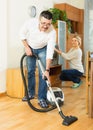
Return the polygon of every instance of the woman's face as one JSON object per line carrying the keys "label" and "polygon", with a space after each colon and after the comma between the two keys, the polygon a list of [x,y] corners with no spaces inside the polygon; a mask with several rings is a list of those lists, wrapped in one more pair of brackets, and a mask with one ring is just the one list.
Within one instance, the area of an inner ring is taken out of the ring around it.
{"label": "woman's face", "polygon": [[76,38],[72,38],[72,46],[75,47],[79,47],[79,43],[77,39]]}

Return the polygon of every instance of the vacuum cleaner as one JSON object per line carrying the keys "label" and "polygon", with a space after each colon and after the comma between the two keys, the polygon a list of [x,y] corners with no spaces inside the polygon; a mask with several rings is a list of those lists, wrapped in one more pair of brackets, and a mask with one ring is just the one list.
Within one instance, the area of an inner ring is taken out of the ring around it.
{"label": "vacuum cleaner", "polygon": [[[31,102],[31,100],[29,100],[28,91],[27,85],[24,73],[23,66],[23,62],[24,58],[28,55],[24,54],[21,59],[20,64],[20,68],[23,82],[25,90],[25,95],[27,96],[27,100],[28,104],[31,108],[32,109],[37,112],[47,112],[52,110],[56,108],[58,109],[59,114],[63,120],[62,124],[68,126],[78,120],[79,119],[75,116],[69,115],[71,116],[65,116],[62,111],[61,108],[62,103],[63,105],[64,99],[64,95],[61,89],[60,91],[60,88],[54,88],[54,91],[52,88],[46,77],[44,77],[45,81],[46,81],[48,89],[47,97],[49,102],[51,103],[51,107],[44,109],[39,109],[34,106]],[[37,60],[39,65],[42,72],[42,74],[45,70],[38,56],[34,54],[31,56],[34,56]]]}
{"label": "vacuum cleaner", "polygon": [[[60,106],[63,105],[64,101],[64,94],[62,90],[63,89],[61,89],[57,87],[53,87],[52,90],[58,103]],[[47,93],[47,99],[49,103],[49,104],[54,105],[56,105],[54,99],[53,98],[50,90],[48,90]]]}

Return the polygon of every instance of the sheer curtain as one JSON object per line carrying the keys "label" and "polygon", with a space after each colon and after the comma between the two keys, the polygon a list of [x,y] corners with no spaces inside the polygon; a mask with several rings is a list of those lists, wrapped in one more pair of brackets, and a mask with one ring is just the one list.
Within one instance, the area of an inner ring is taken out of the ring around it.
{"label": "sheer curtain", "polygon": [[88,50],[93,51],[93,0],[85,0],[85,7],[84,20],[84,50],[87,51]]}
{"label": "sheer curtain", "polygon": [[86,57],[86,51],[90,51],[93,52],[93,0],[85,0],[85,4],[84,15],[84,53]]}

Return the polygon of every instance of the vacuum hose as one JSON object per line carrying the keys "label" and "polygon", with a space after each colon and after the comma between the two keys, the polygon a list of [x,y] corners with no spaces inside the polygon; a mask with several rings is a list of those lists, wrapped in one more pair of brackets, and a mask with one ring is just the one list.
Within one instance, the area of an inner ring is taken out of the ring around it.
{"label": "vacuum hose", "polygon": [[[28,92],[27,85],[24,73],[23,67],[23,63],[24,59],[27,55],[26,56],[25,52],[21,58],[20,65],[21,74],[24,86],[25,94],[25,95],[27,98],[28,105],[35,111],[38,112],[47,112],[52,110],[56,108],[56,106],[52,106],[48,108],[44,109],[39,109],[34,106],[31,102],[31,100],[29,100]],[[35,56],[37,58],[34,54],[33,56]]]}

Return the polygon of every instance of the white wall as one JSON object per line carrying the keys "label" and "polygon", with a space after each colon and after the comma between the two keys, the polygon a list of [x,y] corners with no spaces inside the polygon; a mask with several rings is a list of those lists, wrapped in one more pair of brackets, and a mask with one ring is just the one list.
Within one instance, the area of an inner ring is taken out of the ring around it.
{"label": "white wall", "polygon": [[6,73],[7,59],[7,1],[5,0],[1,0],[3,1],[0,0],[0,93],[1,92],[5,91],[6,87],[6,81],[5,83],[6,79]]}
{"label": "white wall", "polygon": [[54,0],[54,3],[67,3],[78,8],[83,9],[84,9],[84,0]]}
{"label": "white wall", "polygon": [[38,17],[40,12],[45,9],[51,8],[56,3],[63,3],[67,2],[68,4],[75,5],[77,7],[83,8],[84,6],[84,0],[80,1],[82,0],[0,0],[0,92],[2,92],[6,91],[6,72],[5,72],[7,68],[14,68],[19,67],[20,63],[20,59],[22,55],[24,52],[24,48],[20,40],[19,35],[19,31],[21,27],[21,26],[24,22],[25,21],[30,18],[29,13],[28,15],[28,10],[29,6],[34,5],[36,6],[37,10],[37,16],[35,17]]}
{"label": "white wall", "polygon": [[83,9],[84,9],[84,0],[66,0],[68,4],[69,4],[78,8]]}

